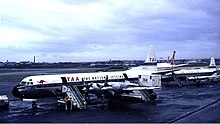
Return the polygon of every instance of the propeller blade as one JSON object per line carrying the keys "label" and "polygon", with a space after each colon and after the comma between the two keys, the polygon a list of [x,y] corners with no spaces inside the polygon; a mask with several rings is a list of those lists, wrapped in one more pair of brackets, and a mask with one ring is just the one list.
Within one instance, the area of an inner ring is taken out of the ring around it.
{"label": "propeller blade", "polygon": [[82,81],[84,85],[85,90],[88,91],[89,91],[89,88],[92,87],[93,83],[86,83],[82,77]]}
{"label": "propeller blade", "polygon": [[125,73],[123,73],[123,75],[125,78],[125,80],[129,80],[127,74]]}
{"label": "propeller blade", "polygon": [[108,84],[108,75],[106,75],[106,79],[104,85],[103,84],[102,89],[103,87],[107,87],[111,85]]}
{"label": "propeller blade", "polygon": [[96,83],[97,87],[99,87],[100,89],[104,86],[102,86],[98,83]]}

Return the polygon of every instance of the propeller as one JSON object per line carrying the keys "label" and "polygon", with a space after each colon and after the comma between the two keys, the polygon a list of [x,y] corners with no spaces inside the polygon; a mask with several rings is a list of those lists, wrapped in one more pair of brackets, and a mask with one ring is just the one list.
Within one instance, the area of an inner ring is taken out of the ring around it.
{"label": "propeller", "polygon": [[108,76],[107,74],[105,80],[104,85],[100,85],[98,82],[97,85],[100,89],[101,91],[103,87],[107,87],[112,86],[108,84]]}
{"label": "propeller", "polygon": [[92,87],[93,83],[86,83],[82,77],[82,81],[86,90],[89,90],[90,87]]}
{"label": "propeller", "polygon": [[104,79],[106,79],[104,84],[103,87],[107,87],[111,85],[108,84],[108,75],[106,75],[106,78]]}
{"label": "propeller", "polygon": [[111,90],[105,89],[104,90],[101,88],[112,86],[108,84],[108,75],[106,75],[104,85],[101,85],[97,83],[97,85],[100,89],[101,93],[101,102],[104,106],[105,102],[106,101],[104,101],[106,96],[106,92],[107,93]]}
{"label": "propeller", "polygon": [[131,82],[128,77],[126,73],[123,73],[123,75],[125,79],[124,84],[129,82],[130,84]]}
{"label": "propeller", "polygon": [[85,98],[91,99],[90,98],[88,92],[89,92],[89,88],[92,87],[93,83],[86,83],[82,77],[82,81],[84,85],[84,86],[83,90],[84,88]]}

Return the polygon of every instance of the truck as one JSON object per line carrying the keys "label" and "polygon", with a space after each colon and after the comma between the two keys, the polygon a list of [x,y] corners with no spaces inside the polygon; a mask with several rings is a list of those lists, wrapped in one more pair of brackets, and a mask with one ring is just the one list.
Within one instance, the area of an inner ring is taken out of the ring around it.
{"label": "truck", "polygon": [[7,95],[0,95],[0,108],[4,109],[8,109],[9,107],[9,101]]}

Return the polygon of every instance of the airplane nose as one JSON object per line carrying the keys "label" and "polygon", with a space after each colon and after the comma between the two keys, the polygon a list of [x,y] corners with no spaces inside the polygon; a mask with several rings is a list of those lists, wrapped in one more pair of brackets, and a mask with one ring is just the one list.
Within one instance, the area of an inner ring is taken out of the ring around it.
{"label": "airplane nose", "polygon": [[16,97],[21,98],[22,96],[20,93],[18,89],[19,85],[17,85],[17,86],[13,88],[12,93],[14,97]]}

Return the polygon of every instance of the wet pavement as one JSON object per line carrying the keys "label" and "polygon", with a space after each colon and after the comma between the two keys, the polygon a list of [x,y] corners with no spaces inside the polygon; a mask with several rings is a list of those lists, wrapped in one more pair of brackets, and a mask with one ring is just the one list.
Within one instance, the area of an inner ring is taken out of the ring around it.
{"label": "wet pavement", "polygon": [[101,107],[91,106],[86,110],[65,111],[63,108],[58,108],[56,103],[57,99],[55,98],[46,98],[37,100],[38,108],[33,110],[30,103],[26,102],[22,102],[21,100],[14,97],[11,92],[12,88],[19,82],[12,82],[0,81],[0,94],[4,94],[8,95],[10,102],[10,106],[9,110],[0,110],[0,122],[46,122],[44,123],[53,122],[85,122],[87,123],[91,122],[96,123],[101,122],[103,123],[107,122],[111,123],[116,122],[131,122],[135,123],[150,122],[163,122],[167,123],[172,122],[181,122],[185,123],[194,122],[210,122],[208,123],[220,122],[220,82],[216,83],[209,83],[202,85],[198,87],[191,85],[180,87],[176,85],[169,86],[165,86],[160,90],[155,90],[159,97],[158,101],[152,102],[144,102],[136,103],[124,101],[116,107],[110,109],[106,108],[102,109]]}

